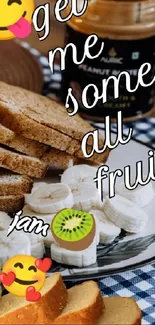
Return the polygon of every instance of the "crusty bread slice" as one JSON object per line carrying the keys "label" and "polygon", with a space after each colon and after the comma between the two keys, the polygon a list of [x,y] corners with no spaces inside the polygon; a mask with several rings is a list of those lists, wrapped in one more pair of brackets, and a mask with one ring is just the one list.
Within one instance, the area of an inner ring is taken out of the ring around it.
{"label": "crusty bread slice", "polygon": [[76,115],[70,118],[65,108],[59,103],[55,101],[50,100],[49,98],[45,97],[24,89],[15,86],[11,86],[5,83],[0,82],[0,100],[6,103],[14,103],[17,107],[21,107],[20,112],[31,119],[37,122],[46,126],[54,129],[64,134],[68,135],[74,139],[81,141],[85,133],[95,130],[89,124],[89,123],[76,114]]}
{"label": "crusty bread slice", "polygon": [[[0,144],[2,144],[11,148],[15,149],[17,151],[33,157],[39,158],[46,163],[54,167],[61,169],[65,169],[78,163],[80,159],[80,158],[76,157],[78,156],[82,158],[83,158],[83,154],[81,148],[78,152],[78,155],[74,156],[64,151],[60,151],[60,150],[55,148],[51,148],[48,146],[37,141],[26,138],[22,136],[16,134],[15,132],[0,124]],[[90,162],[90,164],[93,159],[97,164],[98,160],[100,163],[100,156],[96,154],[95,154],[93,158],[91,159],[83,159],[87,161],[85,162]],[[105,158],[106,160],[106,155]]]}
{"label": "crusty bread slice", "polygon": [[[31,139],[55,148],[61,151],[65,151],[71,155],[74,155],[80,158],[84,158],[83,153],[81,149],[81,142],[66,135],[56,130],[39,123],[25,115],[21,111],[22,109],[16,105],[8,103],[4,103],[0,101],[0,119],[3,125],[24,137]],[[97,156],[100,163],[105,161],[105,156],[107,157],[107,150],[102,154],[94,154],[89,160],[96,161]],[[88,152],[91,152],[92,148],[91,146],[87,146]]]}
{"label": "crusty bread slice", "polygon": [[[65,109],[61,105],[46,98],[23,89],[17,87],[9,86],[0,82],[0,117],[1,123],[18,134],[30,139],[35,140],[60,150],[76,156],[80,158],[84,158],[81,148],[81,142],[84,135],[88,132],[94,130],[87,122],[77,115],[71,118],[68,115]],[[97,157],[97,162],[102,163],[106,161],[109,152],[107,149],[104,153],[92,156],[91,160],[95,162]],[[90,136],[90,142],[87,148],[88,152],[91,152],[92,148],[92,139]],[[101,137],[100,142],[100,147],[104,145],[104,141]]]}
{"label": "crusty bread slice", "polygon": [[8,196],[0,196],[0,211],[8,213],[14,213],[19,211],[23,209],[24,203],[24,195],[10,195]]}
{"label": "crusty bread slice", "polygon": [[[78,163],[80,157],[83,158],[83,153],[81,149],[78,152],[77,156],[74,156],[63,151],[61,151],[55,148],[51,148],[48,146],[37,141],[26,138],[22,136],[16,134],[15,132],[0,124],[0,144],[2,144],[8,147],[12,148],[21,153],[34,157],[39,158],[46,163],[52,166],[52,167],[56,167],[61,169],[65,169]],[[100,164],[100,155],[96,154],[94,154],[93,158],[89,159],[84,159],[89,163],[93,163],[93,161],[97,163],[99,162]],[[106,156],[105,154],[105,159],[107,159]],[[108,149],[106,152],[107,152],[108,155]]]}
{"label": "crusty bread slice", "polygon": [[24,298],[18,297],[11,294],[6,295],[1,298],[0,303],[0,324],[20,324],[24,325],[29,324],[29,325],[36,324],[51,324],[54,319],[61,313],[66,304],[67,296],[67,291],[62,279],[61,274],[55,273],[46,279],[44,287],[41,291],[41,295],[42,295],[41,299],[37,302],[30,303]]}
{"label": "crusty bread slice", "polygon": [[[99,166],[101,163],[98,162],[98,158],[96,155],[96,158],[94,162],[93,161],[89,159],[85,159],[79,158],[76,156],[75,156],[68,154],[67,153],[54,148],[52,148],[47,152],[45,153],[41,159],[44,162],[48,165],[55,168],[64,170],[75,165],[80,164],[84,164],[92,166]],[[106,156],[105,154],[105,158],[106,160]]]}
{"label": "crusty bread slice", "polygon": [[17,151],[33,157],[40,158],[44,155],[44,154],[49,148],[49,147],[34,140],[31,140],[27,138],[25,138],[19,135],[16,135],[16,133],[0,124],[0,144],[2,144],[9,147],[14,149]]}
{"label": "crusty bread slice", "polygon": [[54,148],[52,148],[47,152],[45,153],[41,159],[42,161],[51,166],[56,168],[65,170],[66,169],[78,163],[79,158],[68,154],[67,153]]}
{"label": "crusty bread slice", "polygon": [[[73,139],[68,136],[66,136],[60,132],[48,127],[33,120],[24,114],[23,113],[22,108],[19,107],[12,103],[4,103],[0,101],[0,120],[1,120],[3,125],[4,125],[18,134],[30,139],[35,140],[53,147],[59,149],[63,151],[67,151],[71,145],[72,142],[73,146],[73,149],[72,147],[73,152],[79,149],[79,141],[75,140],[73,142]],[[1,88],[0,90],[0,97],[1,95]]]}
{"label": "crusty bread slice", "polygon": [[141,311],[136,302],[134,299],[130,298],[118,297],[119,296],[115,297],[107,297],[103,298],[103,299],[105,306],[105,310],[104,314],[100,317],[99,321],[94,323],[94,325],[122,325],[141,325],[142,315]]}
{"label": "crusty bread slice", "polygon": [[19,195],[27,193],[30,193],[32,188],[33,182],[30,178],[24,175],[20,175],[16,174],[6,171],[2,170],[1,172],[0,170],[0,196],[15,195],[13,194]]}
{"label": "crusty bread slice", "polygon": [[43,178],[47,170],[47,165],[43,162],[36,158],[31,157],[14,152],[13,152],[10,150],[4,149],[4,148],[0,146],[0,167],[11,170],[12,171],[16,173],[27,175],[31,177],[39,178]]}
{"label": "crusty bread slice", "polygon": [[104,303],[100,292],[98,287],[96,283],[92,281],[88,281],[78,285],[77,285],[68,290],[68,295],[67,304],[65,308],[63,310],[60,316],[54,320],[54,324],[68,324],[72,325],[83,324],[87,325],[92,324],[96,324],[98,319],[104,311]]}

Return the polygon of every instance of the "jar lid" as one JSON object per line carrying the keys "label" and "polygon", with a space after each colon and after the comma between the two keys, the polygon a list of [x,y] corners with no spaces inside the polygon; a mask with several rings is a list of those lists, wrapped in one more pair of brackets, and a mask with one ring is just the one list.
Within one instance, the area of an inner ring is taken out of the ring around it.
{"label": "jar lid", "polygon": [[87,34],[95,33],[102,37],[103,30],[115,34],[128,35],[132,35],[129,37],[137,38],[138,34],[140,39],[147,35],[151,36],[155,35],[155,1],[153,0],[103,0],[90,0],[88,7],[84,15],[80,17],[73,17],[69,23],[70,25],[74,24],[77,28],[77,29],[81,30]]}

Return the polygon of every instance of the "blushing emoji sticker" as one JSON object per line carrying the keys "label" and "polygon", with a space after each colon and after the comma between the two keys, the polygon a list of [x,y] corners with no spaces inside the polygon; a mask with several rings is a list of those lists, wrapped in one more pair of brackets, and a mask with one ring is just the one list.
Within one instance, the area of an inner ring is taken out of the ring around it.
{"label": "blushing emoji sticker", "polygon": [[32,16],[35,8],[34,4],[34,0],[0,0],[0,40],[8,40],[16,37],[22,39],[27,37],[31,32],[31,28]]}
{"label": "blushing emoji sticker", "polygon": [[46,258],[42,260],[40,259],[36,259],[35,257],[27,255],[19,255],[12,257],[6,262],[0,275],[0,280],[7,291],[15,296],[26,297],[26,300],[33,302],[38,301],[41,297],[40,291],[43,287],[45,282],[46,273],[50,268],[52,264],[52,260],[50,258]]}

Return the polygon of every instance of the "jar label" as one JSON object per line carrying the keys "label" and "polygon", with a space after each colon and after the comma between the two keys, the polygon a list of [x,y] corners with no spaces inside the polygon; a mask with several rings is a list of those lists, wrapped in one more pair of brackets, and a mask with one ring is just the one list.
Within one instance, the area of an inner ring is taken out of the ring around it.
{"label": "jar label", "polygon": [[[143,77],[145,84],[150,83],[154,75],[155,49],[155,37],[150,37],[150,38],[138,40],[125,40],[99,39],[95,46],[90,49],[90,53],[95,55],[99,50],[101,46],[101,42],[104,42],[104,47],[103,51],[99,57],[93,60],[86,58],[82,64],[78,66],[73,63],[72,56],[72,51],[68,48],[66,56],[66,68],[63,74],[63,88],[64,92],[63,96],[64,100],[66,99],[68,88],[71,87],[74,95],[78,101],[79,105],[79,112],[92,116],[102,118],[109,115],[114,118],[116,117],[118,111],[122,111],[124,118],[136,117],[136,116],[145,114],[153,108],[154,102],[154,91],[155,85],[148,87],[139,86],[136,92],[130,94],[126,89],[126,83],[122,76],[120,79],[119,88],[120,95],[118,99],[114,99],[114,87],[113,82],[110,81],[107,89],[107,102],[103,104],[102,100],[99,100],[97,105],[93,108],[87,109],[82,105],[81,98],[83,89],[89,84],[95,84],[98,88],[100,95],[102,91],[102,80],[112,76],[118,76],[123,71],[127,71],[130,73],[131,81],[131,89],[135,88],[138,80],[138,72],[142,64],[147,63],[151,63],[152,69],[147,75]],[[84,45],[88,35],[75,31],[69,26],[67,26],[67,43],[73,43],[76,45],[78,52],[78,60],[80,61],[83,55]],[[90,105],[94,102],[94,98],[92,88],[87,93],[87,100]]]}

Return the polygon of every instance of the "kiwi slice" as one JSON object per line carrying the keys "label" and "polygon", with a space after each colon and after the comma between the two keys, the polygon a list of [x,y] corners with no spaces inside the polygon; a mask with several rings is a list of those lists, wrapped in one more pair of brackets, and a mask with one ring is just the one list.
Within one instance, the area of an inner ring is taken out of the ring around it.
{"label": "kiwi slice", "polygon": [[94,237],[95,237],[96,229],[95,221],[93,215],[83,211],[80,211],[72,209],[63,209],[57,214],[55,216],[52,222],[51,226],[51,230],[54,238],[58,245],[69,250],[76,251],[80,251],[85,249],[89,247],[93,241]]}

